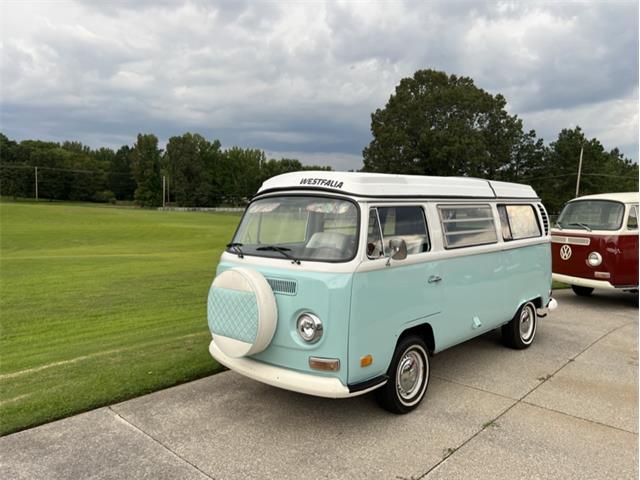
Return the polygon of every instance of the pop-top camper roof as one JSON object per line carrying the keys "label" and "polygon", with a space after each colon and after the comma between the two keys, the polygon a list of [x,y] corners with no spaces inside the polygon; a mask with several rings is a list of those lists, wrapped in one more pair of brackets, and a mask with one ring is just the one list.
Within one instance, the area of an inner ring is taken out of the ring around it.
{"label": "pop-top camper roof", "polygon": [[473,178],[399,175],[371,173],[328,171],[301,171],[276,176],[265,181],[259,190],[258,195],[273,191],[309,190],[333,192],[360,197],[377,198],[414,198],[418,197],[481,198],[490,199],[499,198],[522,199],[538,199],[537,193],[528,185]]}

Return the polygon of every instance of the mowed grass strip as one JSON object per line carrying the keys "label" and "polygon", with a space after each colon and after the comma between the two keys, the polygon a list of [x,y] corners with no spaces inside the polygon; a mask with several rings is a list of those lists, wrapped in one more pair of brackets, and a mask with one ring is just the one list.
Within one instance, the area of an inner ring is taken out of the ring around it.
{"label": "mowed grass strip", "polygon": [[73,204],[1,202],[0,207],[0,433],[4,434],[214,373],[220,368],[208,353],[209,335],[206,322],[206,297],[221,252],[237,225],[238,215],[185,212],[167,212]]}

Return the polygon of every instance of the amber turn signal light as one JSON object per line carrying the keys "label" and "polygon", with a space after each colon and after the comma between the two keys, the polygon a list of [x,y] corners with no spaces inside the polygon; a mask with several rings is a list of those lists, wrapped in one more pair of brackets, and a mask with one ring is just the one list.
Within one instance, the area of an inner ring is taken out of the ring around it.
{"label": "amber turn signal light", "polygon": [[369,354],[362,357],[361,357],[360,361],[360,365],[361,367],[365,367],[369,366],[373,363],[373,359],[372,355]]}

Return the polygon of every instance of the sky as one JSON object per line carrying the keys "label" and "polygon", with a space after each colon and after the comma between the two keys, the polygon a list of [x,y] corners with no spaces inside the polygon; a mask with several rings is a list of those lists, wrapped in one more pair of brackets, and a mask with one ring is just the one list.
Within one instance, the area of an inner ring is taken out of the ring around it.
{"label": "sky", "polygon": [[506,96],[508,111],[522,119],[526,130],[533,129],[549,144],[563,128],[581,126],[588,138],[598,138],[608,150],[617,147],[629,158],[638,161],[638,5],[637,1],[577,2],[388,1],[362,2],[200,0],[2,1],[0,25],[0,130],[11,139],[77,140],[94,147],[132,145],[138,132],[156,134],[163,145],[170,137],[191,131],[222,142],[223,147],[239,146],[264,149],[270,158],[297,158],[307,164],[331,165],[336,169],[359,169],[362,165],[362,150],[371,140],[370,113],[383,107],[399,81],[420,69],[430,68],[473,78],[477,87]]}

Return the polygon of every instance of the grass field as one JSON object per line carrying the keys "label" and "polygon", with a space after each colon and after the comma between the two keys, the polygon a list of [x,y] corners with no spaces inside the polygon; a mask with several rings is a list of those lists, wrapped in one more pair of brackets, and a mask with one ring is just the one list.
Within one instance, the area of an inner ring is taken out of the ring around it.
{"label": "grass field", "polygon": [[214,373],[219,367],[208,353],[209,334],[206,322],[206,297],[223,245],[229,241],[238,221],[238,215],[167,212],[94,206],[84,204],[0,202],[0,434],[4,434]]}
{"label": "grass field", "polygon": [[220,368],[208,354],[209,335],[206,320],[206,297],[223,245],[229,241],[238,220],[238,215],[198,213],[164,212],[74,204],[1,202],[0,210],[0,433],[4,434],[75,413],[211,374]]}

